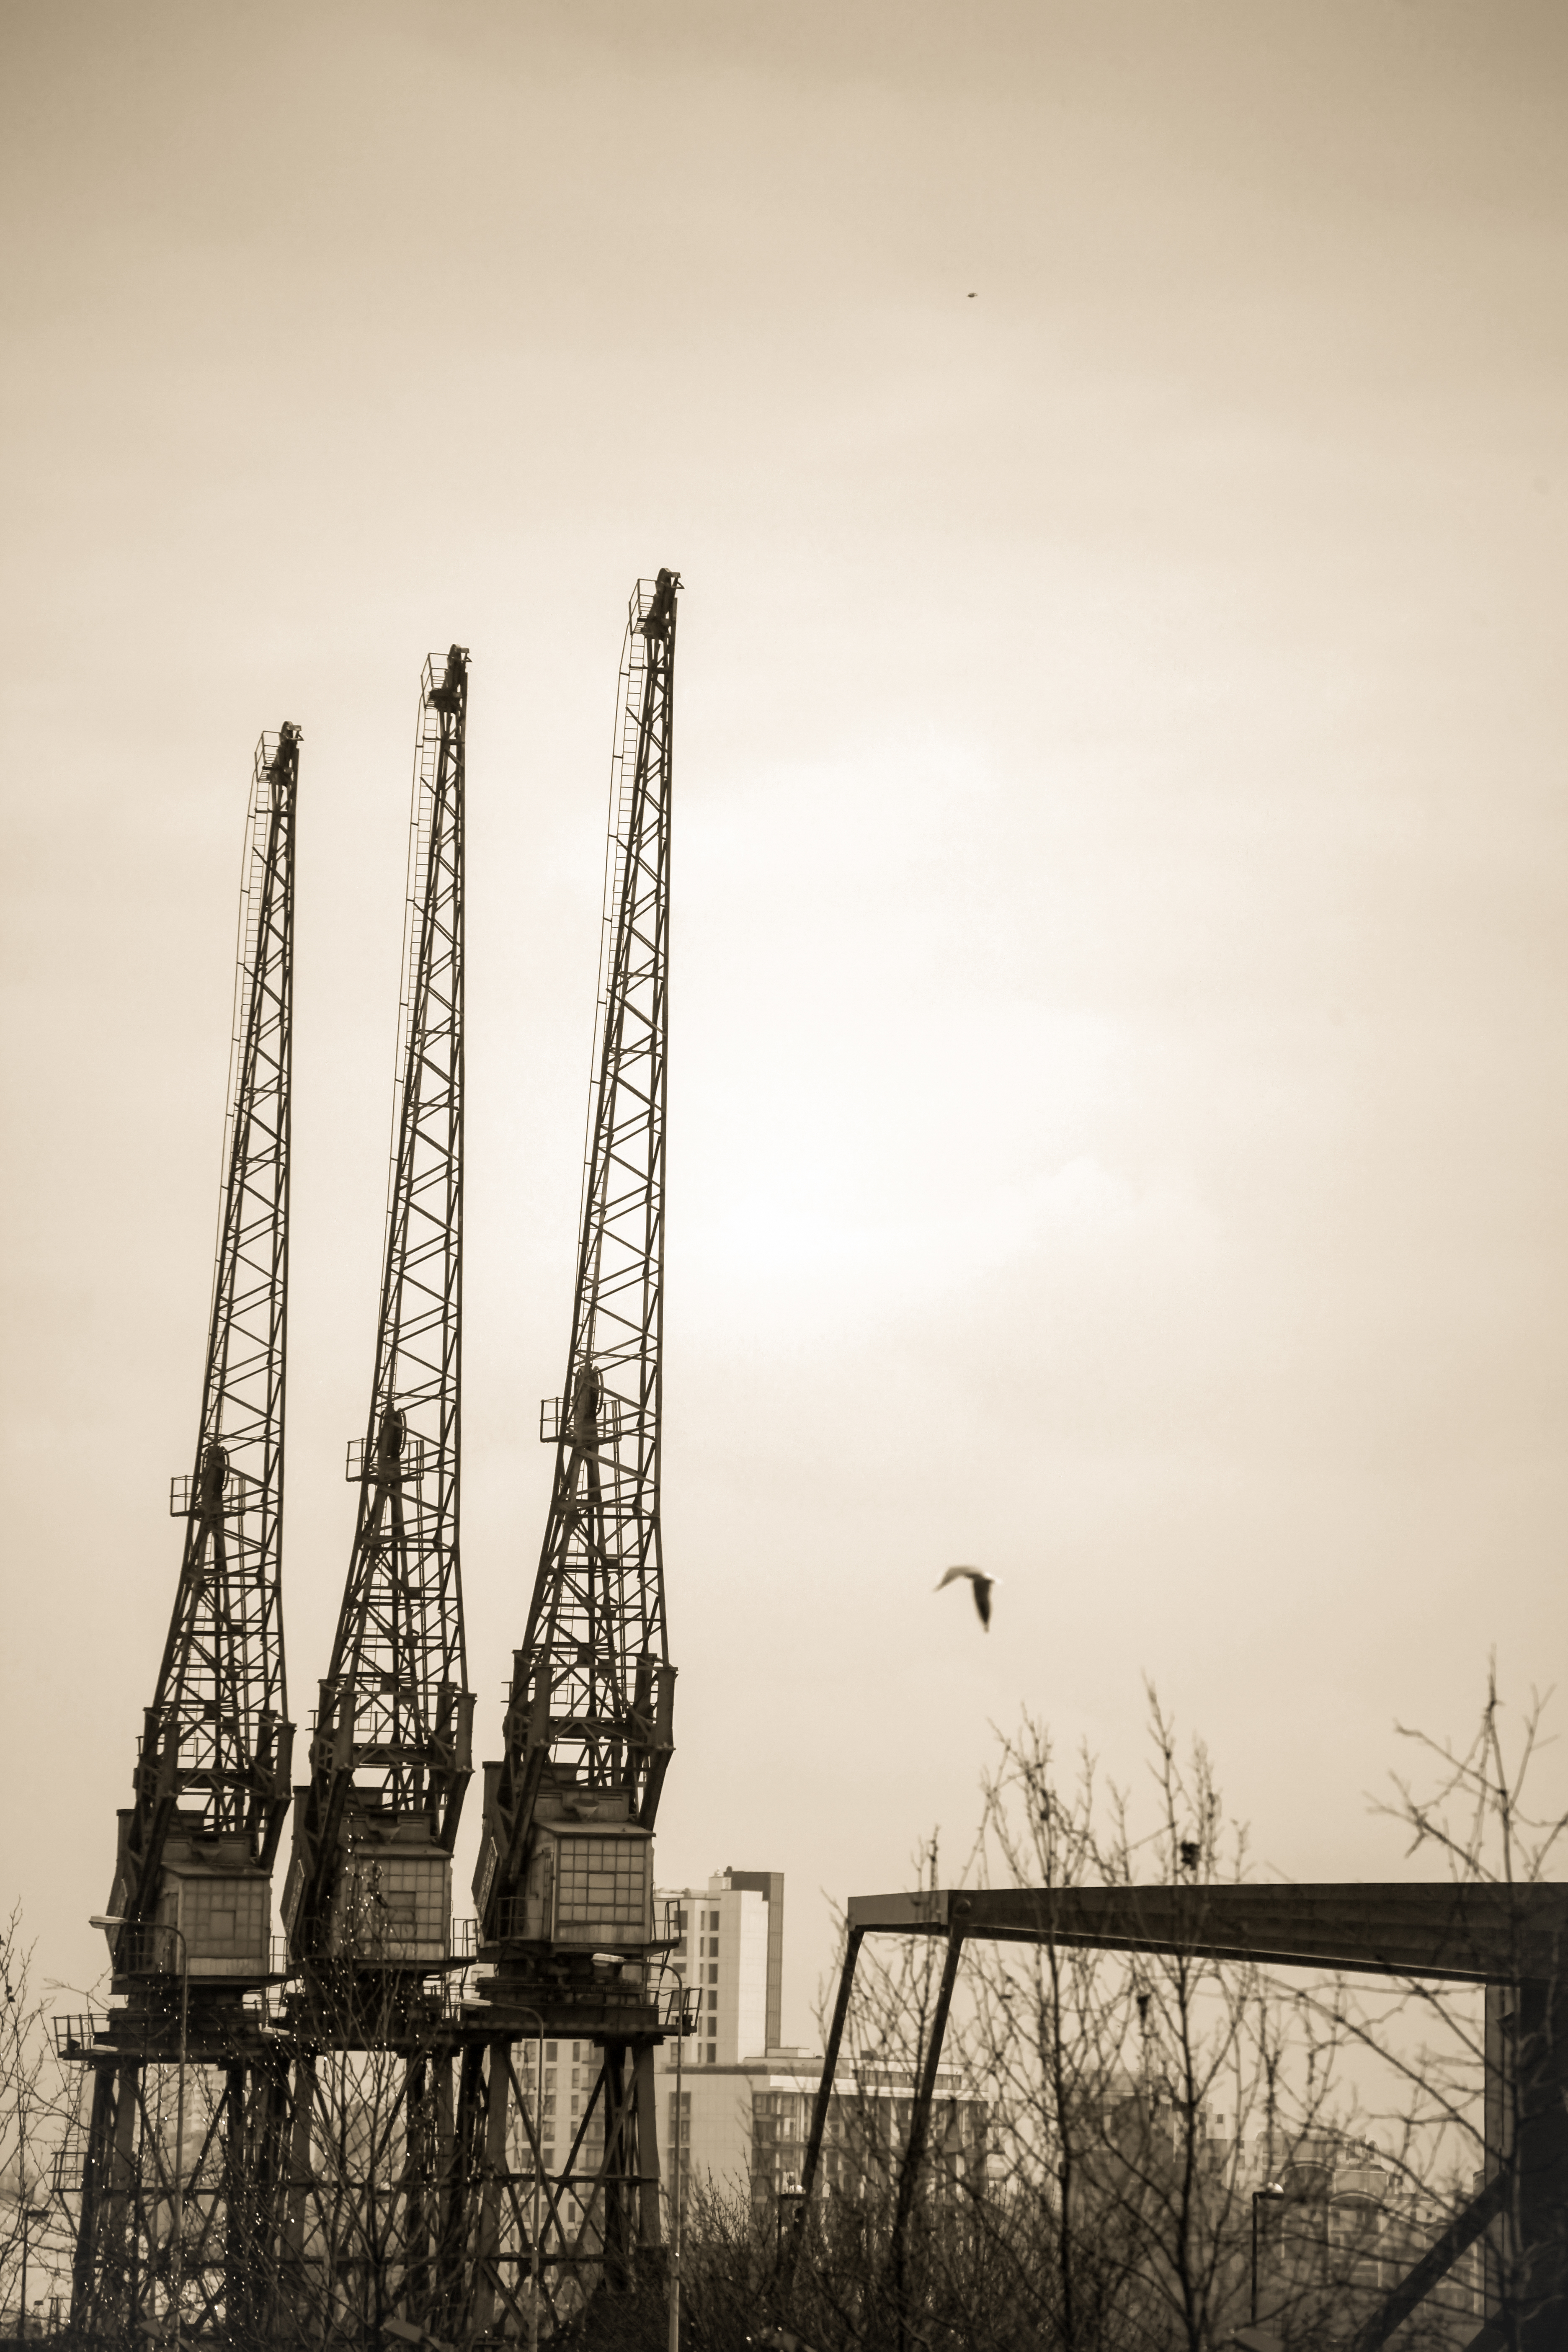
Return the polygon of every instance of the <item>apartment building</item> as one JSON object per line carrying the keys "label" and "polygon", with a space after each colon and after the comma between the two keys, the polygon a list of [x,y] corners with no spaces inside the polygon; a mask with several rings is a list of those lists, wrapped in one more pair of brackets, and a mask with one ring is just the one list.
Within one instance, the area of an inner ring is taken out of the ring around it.
{"label": "apartment building", "polygon": [[[700,2031],[686,2042],[684,2066],[730,2066],[777,2045],[781,2035],[784,1894],[783,1874],[726,1870],[710,1877],[704,1887],[655,1889],[655,1917],[674,1942],[666,1966],[671,1976],[702,1991]],[[668,2043],[660,2053],[661,2063],[673,2066],[673,2051]]]}
{"label": "apartment building", "polygon": [[[733,2065],[700,2066],[684,2072],[678,2092],[673,2068],[658,2077],[661,2172],[670,2187],[678,2122],[684,2207],[693,2189],[710,2188],[767,2206],[781,2194],[798,2189],[823,2063],[820,2055],[797,2048],[777,2048]],[[840,2063],[826,2122],[818,2180],[822,2191],[852,2198],[891,2186],[907,2143],[916,2078],[910,2066]],[[970,2094],[960,2069],[943,2067],[937,2077],[930,2132],[928,2190],[941,2201],[954,2201],[984,2174],[987,2158],[987,2109]]]}

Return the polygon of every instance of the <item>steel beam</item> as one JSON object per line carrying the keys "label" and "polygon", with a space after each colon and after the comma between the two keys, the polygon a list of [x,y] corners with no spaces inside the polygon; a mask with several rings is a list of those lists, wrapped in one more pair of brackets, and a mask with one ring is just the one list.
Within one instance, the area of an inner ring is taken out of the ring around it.
{"label": "steel beam", "polygon": [[848,1923],[864,1933],[944,1935],[957,1923],[966,1937],[1035,1942],[1152,1953],[1181,1952],[1264,1966],[1339,1969],[1473,1982],[1546,1979],[1568,1961],[1568,1886],[1355,1883],[1301,1885],[1139,1886],[950,1890],[850,1898]]}

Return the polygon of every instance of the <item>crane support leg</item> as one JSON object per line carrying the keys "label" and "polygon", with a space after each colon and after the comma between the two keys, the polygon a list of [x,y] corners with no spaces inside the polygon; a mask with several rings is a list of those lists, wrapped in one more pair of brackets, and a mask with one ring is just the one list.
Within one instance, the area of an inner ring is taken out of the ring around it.
{"label": "crane support leg", "polygon": [[243,2063],[231,2062],[226,2069],[223,2155],[223,2202],[225,2305],[231,2328],[247,2302],[247,2223],[252,2185],[248,2176],[247,2137],[247,2069]]}
{"label": "crane support leg", "polygon": [[483,2159],[470,2326],[480,2337],[489,2328],[494,2313],[497,2258],[500,2251],[500,2213],[501,2178],[507,2168],[508,2123],[510,2086],[508,2042],[500,2039],[489,2043]]}
{"label": "crane support leg", "polygon": [[614,2294],[627,2292],[633,2278],[632,2184],[627,2176],[635,2162],[635,2112],[628,2102],[626,2072],[626,2044],[608,2043],[604,2053],[605,2148],[605,2272],[606,2284]]}
{"label": "crane support leg", "polygon": [[316,2100],[317,2059],[308,2054],[299,2058],[294,2068],[292,2114],[288,2119],[289,2153],[284,2203],[281,2275],[278,2283],[277,2305],[279,2335],[287,2338],[305,2316],[304,2253],[307,2231],[307,2210],[313,2181],[312,2137]]}
{"label": "crane support leg", "polygon": [[635,2053],[634,2093],[636,2117],[637,2176],[640,2182],[638,2244],[641,2260],[657,2264],[663,2259],[663,2233],[655,2070],[655,2043],[639,2043]]}
{"label": "crane support leg", "polygon": [[122,2321],[134,2326],[139,2313],[133,2234],[129,2228],[135,2174],[135,2137],[139,2067],[133,2063],[95,2065],[92,2107],[81,2184],[81,2210],[73,2269],[71,2328],[85,2335],[109,2332]]}

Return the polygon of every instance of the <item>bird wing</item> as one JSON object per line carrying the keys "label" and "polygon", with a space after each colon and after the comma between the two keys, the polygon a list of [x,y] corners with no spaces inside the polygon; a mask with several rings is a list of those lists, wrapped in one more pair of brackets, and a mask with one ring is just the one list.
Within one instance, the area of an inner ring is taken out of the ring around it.
{"label": "bird wing", "polygon": [[956,1579],[966,1578],[973,1581],[981,1578],[982,1572],[972,1566],[955,1565],[948,1567],[934,1591],[940,1591]]}

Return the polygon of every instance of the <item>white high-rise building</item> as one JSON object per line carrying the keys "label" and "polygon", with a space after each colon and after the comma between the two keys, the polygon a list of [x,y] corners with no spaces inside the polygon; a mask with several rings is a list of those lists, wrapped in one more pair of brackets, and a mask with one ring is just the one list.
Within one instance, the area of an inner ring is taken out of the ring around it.
{"label": "white high-rise building", "polygon": [[[710,1877],[704,1888],[656,1889],[655,1922],[677,1940],[668,1963],[671,1974],[702,1991],[700,2025],[685,2047],[685,2065],[733,2065],[745,2057],[759,2056],[779,2042],[781,2021],[784,1884],[783,1874],[726,1870]],[[674,2063],[668,2043],[660,2058]]]}
{"label": "white high-rise building", "polygon": [[[655,1926],[677,1939],[667,1964],[672,1976],[700,1992],[700,2029],[683,2043],[681,2172],[688,2189],[698,2170],[731,2189],[745,2189],[750,2176],[751,2083],[732,2071],[749,2059],[757,2063],[779,2038],[782,1990],[784,1874],[728,1869],[710,1877],[705,1887],[656,1889]],[[662,2176],[668,2186],[673,2152],[677,2060],[675,2042],[667,2039],[656,2057],[656,2095]]]}

